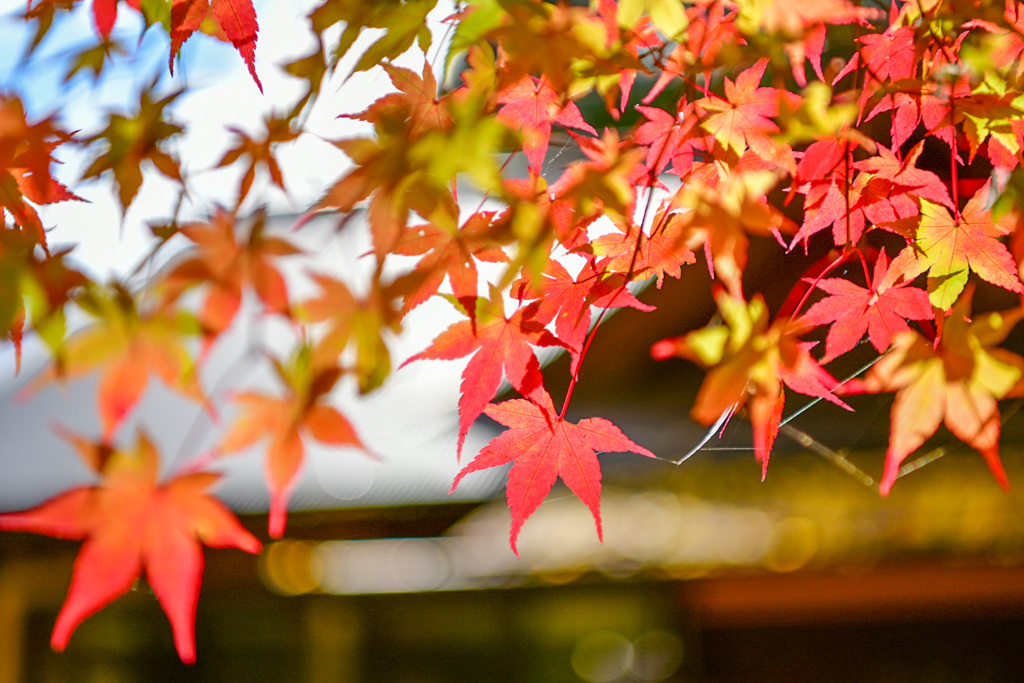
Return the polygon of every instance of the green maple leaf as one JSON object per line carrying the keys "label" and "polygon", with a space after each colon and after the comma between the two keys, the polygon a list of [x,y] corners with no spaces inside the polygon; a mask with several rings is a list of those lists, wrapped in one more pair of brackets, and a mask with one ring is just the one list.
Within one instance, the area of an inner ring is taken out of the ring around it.
{"label": "green maple leaf", "polygon": [[921,217],[913,238],[913,244],[905,249],[894,259],[882,286],[888,287],[901,280],[908,281],[927,271],[931,305],[943,310],[949,310],[965,288],[970,270],[987,281],[1016,293],[1024,293],[1024,287],[1018,277],[1016,262],[1005,245],[997,240],[1011,231],[993,218],[990,211],[984,207],[989,195],[989,181],[970,200],[959,217],[952,216],[946,208],[921,198]]}

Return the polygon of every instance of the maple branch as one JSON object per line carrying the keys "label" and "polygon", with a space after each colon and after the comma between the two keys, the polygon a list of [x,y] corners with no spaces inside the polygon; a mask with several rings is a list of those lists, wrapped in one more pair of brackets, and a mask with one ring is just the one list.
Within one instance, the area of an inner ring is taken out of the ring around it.
{"label": "maple branch", "polygon": [[941,446],[926,454],[902,465],[898,470],[896,478],[901,478],[937,460],[947,454],[952,449],[945,446]]}
{"label": "maple branch", "polygon": [[573,372],[567,389],[565,398],[558,417],[561,421],[565,417],[575,387],[579,379],[579,370],[585,357],[596,334],[599,325],[609,309],[602,309],[596,320],[589,331],[585,342],[580,351],[579,359]]}
{"label": "maple branch", "polygon": [[840,452],[835,451],[821,443],[803,431],[789,424],[781,424],[779,431],[806,448],[836,465],[841,470],[855,479],[866,487],[873,488],[878,484],[875,480],[851,462]]}
{"label": "maple branch", "polygon": [[850,180],[851,174],[851,150],[849,137],[847,135],[844,145],[844,187],[845,221],[846,238],[845,242],[848,246],[851,240],[850,230],[852,221],[850,196],[851,184]]}

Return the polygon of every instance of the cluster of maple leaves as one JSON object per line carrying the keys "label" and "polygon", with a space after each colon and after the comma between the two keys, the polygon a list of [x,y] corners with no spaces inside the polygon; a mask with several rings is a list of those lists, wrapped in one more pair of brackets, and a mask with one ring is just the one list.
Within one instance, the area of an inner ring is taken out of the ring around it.
{"label": "cluster of maple leaves", "polygon": [[[100,478],[26,512],[0,514],[0,527],[85,540],[52,641],[61,649],[79,622],[127,589],[144,572],[171,621],[181,659],[194,660],[193,623],[202,567],[200,543],[257,551],[260,543],[206,490],[216,478],[196,464],[159,484],[156,449],[141,431],[132,447],[120,446],[119,429],[146,389],[150,375],[213,410],[197,372],[206,352],[235,321],[249,291],[265,315],[284,317],[299,331],[291,358],[272,359],[281,393],[244,392],[233,397],[238,409],[216,448],[217,457],[263,443],[272,537],[284,534],[288,500],[310,441],[363,448],[355,429],[329,401],[339,379],[352,376],[363,393],[375,390],[392,372],[388,343],[407,313],[433,296],[447,299],[463,317],[404,363],[467,358],[459,401],[458,452],[473,422],[483,413],[508,427],[457,474],[507,464],[512,549],[523,525],[559,477],[588,506],[601,535],[599,450],[655,456],[601,417],[572,423],[564,418],[601,315],[618,306],[653,312],[627,288],[632,282],[680,277],[683,267],[709,269],[720,315],[706,327],[654,345],[655,358],[685,357],[709,368],[691,415],[709,427],[742,410],[752,423],[756,456],[766,471],[788,390],[846,406],[844,394],[896,392],[880,491],[889,493],[904,460],[942,425],[981,454],[1001,485],[1008,486],[999,458],[1000,399],[1024,394],[1024,358],[998,347],[1024,313],[1019,307],[971,317],[972,275],[1019,296],[1024,252],[1024,4],[1013,0],[917,0],[878,8],[836,0],[808,4],[782,0],[592,0],[589,4],[530,0],[473,0],[438,20],[435,0],[325,0],[308,15],[317,50],[283,67],[308,87],[287,113],[266,120],[263,137],[237,132],[218,165],[244,167],[235,208],[211,208],[208,222],[179,224],[177,215],[153,230],[162,243],[188,243],[183,255],[140,289],[91,281],[64,251],[51,253],[38,206],[78,199],[68,187],[92,177],[111,176],[124,211],[131,207],[149,166],[188,189],[171,143],[183,132],[168,113],[177,95],[156,99],[144,89],[135,116],[110,115],[104,130],[87,137],[65,131],[56,117],[30,123],[16,93],[0,94],[0,324],[16,350],[29,329],[52,347],[54,362],[40,382],[98,372],[99,438],[66,436]],[[258,174],[285,190],[276,151],[301,135],[303,116],[364,30],[374,38],[353,69],[383,69],[395,89],[352,117],[372,126],[372,135],[334,141],[353,165],[308,212],[337,212],[344,222],[362,208],[372,234],[374,273],[362,294],[329,273],[312,274],[317,293],[304,301],[291,297],[279,261],[304,258],[298,245],[238,216]],[[250,0],[125,0],[150,29],[168,32],[171,62],[196,30],[232,43],[257,84],[256,17]],[[828,251],[808,272],[793,274],[791,301],[773,315],[762,296],[743,287],[750,235],[774,236],[780,260],[794,249]],[[98,78],[109,58],[118,0],[91,1],[98,42],[75,57],[70,75],[86,69]],[[571,355],[569,390],[560,409],[545,388],[535,347],[556,347]],[[862,378],[841,384],[822,366],[854,349],[865,338],[882,356]],[[412,49],[427,54],[437,20],[448,26],[450,43],[444,64],[405,69],[392,61]],[[24,17],[37,26],[35,47],[71,0],[29,0]],[[57,180],[55,154],[70,143],[93,158],[80,178]],[[505,208],[469,211],[458,200],[467,185]],[[70,306],[89,314],[91,324],[69,336],[63,320]],[[527,162],[524,177],[510,177],[500,159],[520,151]],[[522,398],[492,404],[504,377]],[[925,149],[947,160],[947,172],[922,167]],[[574,151],[562,167],[549,162],[553,145]],[[990,168],[983,180],[961,178],[968,165]],[[822,353],[806,337],[827,326]]]}

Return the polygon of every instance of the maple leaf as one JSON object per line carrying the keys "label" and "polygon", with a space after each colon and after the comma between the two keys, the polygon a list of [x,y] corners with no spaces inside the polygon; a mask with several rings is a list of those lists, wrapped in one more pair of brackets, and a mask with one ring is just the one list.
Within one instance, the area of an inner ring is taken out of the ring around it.
{"label": "maple leaf", "polygon": [[877,9],[859,7],[845,0],[826,0],[816,3],[808,3],[797,0],[746,0],[739,3],[739,13],[735,21],[740,31],[747,36],[762,34],[789,40],[782,45],[790,59],[794,78],[801,87],[806,86],[804,61],[809,57],[815,72],[821,80],[825,81],[821,64],[822,54],[826,39],[826,25],[836,25],[858,23],[866,27],[870,26],[867,20],[884,18],[884,13]]}
{"label": "maple leaf", "polygon": [[477,297],[475,311],[472,319],[455,323],[435,338],[428,348],[404,361],[401,367],[418,360],[452,360],[473,354],[462,375],[457,453],[460,457],[463,444],[470,427],[496,393],[503,373],[516,391],[529,398],[536,398],[543,391],[540,365],[532,346],[567,346],[552,334],[535,318],[541,302],[535,302],[519,308],[510,316],[506,316],[504,300],[499,290],[492,286],[490,298]]}
{"label": "maple leaf", "polygon": [[116,22],[118,4],[123,1],[135,10],[140,10],[140,0],[93,0],[93,18],[98,34],[104,39],[108,38]]}
{"label": "maple leaf", "polygon": [[[632,15],[615,0],[598,0],[596,10],[597,15],[603,22],[606,34],[606,47],[615,53],[617,47],[635,59],[639,57],[641,50],[647,52],[663,47],[665,43],[658,35],[650,18],[638,13],[639,9],[635,6]],[[603,97],[606,109],[615,120],[619,120],[626,108],[638,73],[638,68],[623,66],[617,75],[612,74],[598,77],[595,84],[596,89]],[[667,11],[678,11],[686,21],[685,10],[679,6],[672,8],[670,3],[659,3],[670,6]],[[618,106],[613,102],[616,88],[619,95]]]}
{"label": "maple leaf", "polygon": [[867,78],[858,98],[858,102],[862,115],[869,98],[888,83],[913,79],[917,69],[917,61],[915,57],[915,28],[910,26],[891,26],[882,33],[869,33],[859,37],[862,46],[833,80],[833,84],[837,83],[848,74],[862,68]]}
{"label": "maple leaf", "polygon": [[792,240],[788,249],[792,250],[801,241],[807,244],[810,237],[831,225],[832,229],[833,243],[837,245],[856,244],[861,238],[867,221],[860,201],[868,180],[867,174],[861,174],[852,183],[844,170],[836,168],[827,178],[804,185],[799,191],[805,195],[804,208],[804,221]]}
{"label": "maple leaf", "polygon": [[260,165],[265,166],[272,182],[284,192],[287,192],[281,170],[274,155],[273,148],[277,145],[295,140],[300,134],[293,128],[288,118],[264,117],[265,135],[258,139],[252,138],[239,128],[233,127],[228,128],[236,137],[236,145],[225,153],[216,166],[220,168],[233,165],[242,157],[248,157],[249,163],[240,183],[237,204],[241,204],[248,194],[254,180],[256,167]]}
{"label": "maple leaf", "polygon": [[361,393],[367,393],[380,386],[391,372],[390,352],[384,338],[388,331],[398,333],[404,310],[396,302],[400,299],[406,299],[422,287],[429,273],[417,271],[404,275],[386,284],[382,282],[379,270],[372,279],[371,287],[364,297],[358,299],[345,283],[335,277],[317,273],[311,275],[320,289],[318,296],[304,301],[298,306],[299,314],[303,319],[318,323],[326,323],[327,328],[319,347],[322,352],[333,354],[336,358],[354,344],[355,362],[351,369],[355,372]]}
{"label": "maple leaf", "polygon": [[845,0],[824,0],[819,3],[807,3],[796,0],[745,0],[739,3],[739,14],[737,20],[740,30],[749,35],[762,31],[769,34],[783,33],[789,36],[802,36],[807,28],[824,24],[835,25],[858,23],[867,26],[869,20],[883,18],[884,14],[879,9],[860,7]]}
{"label": "maple leaf", "polygon": [[64,262],[68,251],[59,252],[40,258],[34,237],[12,226],[0,225],[0,332],[5,332],[14,345],[16,372],[20,371],[22,346],[20,346],[28,317],[31,328],[53,349],[59,348],[64,339],[65,325],[63,312],[65,305],[71,301],[73,291],[88,284],[87,277]]}
{"label": "maple leaf", "polygon": [[994,74],[989,76],[975,88],[969,97],[955,99],[954,120],[962,120],[964,132],[970,146],[970,159],[973,160],[980,146],[987,140],[994,140],[1011,153],[1015,154],[1021,151],[1021,127],[1024,123],[1024,96]]}
{"label": "maple leaf", "polygon": [[[253,79],[262,93],[262,86],[255,69],[255,50],[259,28],[256,13],[251,0],[174,0],[171,7],[170,26],[171,46],[169,62],[170,71],[173,75],[173,61],[183,45],[195,31],[199,29],[208,15],[212,14],[224,35],[244,60]],[[136,6],[140,0],[132,0]]]}
{"label": "maple leaf", "polygon": [[1016,263],[1006,246],[996,238],[1010,233],[1010,229],[993,219],[990,211],[984,208],[989,196],[990,180],[974,194],[958,217],[954,218],[944,206],[922,199],[920,220],[913,235],[913,243],[898,254],[892,263],[883,284],[887,286],[902,280],[909,281],[928,270],[928,287],[932,306],[948,311],[967,285],[969,271],[973,271],[985,280],[1016,293],[1024,293],[1024,287],[1018,277]]}
{"label": "maple leaf", "polygon": [[813,343],[800,342],[793,332],[798,328],[784,319],[769,325],[767,305],[759,294],[748,303],[718,287],[715,291],[715,300],[725,324],[706,327],[683,336],[659,341],[651,349],[652,356],[659,361],[676,356],[694,361],[710,369],[701,387],[691,412],[692,418],[709,427],[746,404],[753,428],[755,456],[762,465],[762,477],[766,476],[770,453],[777,435],[784,405],[784,385],[800,393],[825,399],[845,409],[851,409],[832,392],[839,384],[808,352]]}
{"label": "maple leaf", "polygon": [[184,131],[181,127],[170,122],[164,111],[181,93],[175,92],[154,103],[150,97],[150,88],[144,88],[140,93],[138,112],[132,118],[110,113],[107,126],[103,131],[84,140],[85,144],[105,143],[106,151],[94,159],[83,175],[83,179],[97,177],[109,171],[113,174],[123,212],[131,205],[143,181],[142,162],[149,159],[164,176],[180,183],[182,180],[178,163],[172,156],[160,149],[161,143]]}
{"label": "maple leaf", "polygon": [[333,446],[348,446],[366,450],[349,421],[335,408],[327,404],[326,399],[343,372],[333,360],[333,355],[307,345],[299,348],[286,366],[272,360],[273,367],[286,390],[284,397],[276,397],[253,391],[240,392],[234,400],[241,406],[240,413],[226,431],[217,448],[221,454],[230,454],[250,446],[267,437],[270,441],[264,460],[265,477],[271,497],[267,533],[276,539],[284,535],[289,499],[304,458],[304,440],[309,438]]}
{"label": "maple leaf", "polygon": [[[474,11],[462,22],[453,39],[452,51],[483,40],[498,41],[506,82],[515,82],[528,75],[543,74],[557,93],[570,93],[580,70],[585,69],[587,77],[609,76],[619,79],[623,69],[643,69],[645,65],[620,42],[608,42],[604,19],[585,8],[532,2],[490,0],[474,4]],[[465,29],[471,27],[477,33],[471,37]]]}
{"label": "maple leaf", "polygon": [[711,276],[720,278],[734,295],[739,296],[742,289],[742,274],[746,265],[749,242],[747,232],[772,235],[781,241],[781,233],[796,232],[795,224],[766,200],[767,193],[778,181],[776,174],[763,168],[765,162],[752,153],[743,159],[752,163],[753,170],[747,170],[745,162],[720,177],[717,168],[703,180],[695,179],[682,185],[675,195],[661,208],[655,218],[655,225],[691,249],[703,244]]}
{"label": "maple leaf", "polygon": [[475,261],[494,263],[507,263],[509,259],[501,248],[493,244],[490,234],[493,226],[494,212],[477,212],[470,216],[460,228],[453,230],[430,224],[409,227],[392,253],[411,256],[424,255],[417,264],[415,271],[424,274],[421,284],[407,296],[403,308],[403,314],[408,312],[437,292],[443,280],[447,277],[454,296],[468,307],[473,306],[478,292],[478,272]]}
{"label": "maple leaf", "polygon": [[498,119],[524,135],[523,151],[532,169],[539,173],[542,168],[549,142],[553,123],[575,128],[597,135],[597,131],[584,120],[576,104],[557,92],[546,78],[525,77],[498,93],[498,102],[504,105],[498,112]]}
{"label": "maple leaf", "polygon": [[372,2],[347,0],[326,0],[310,13],[309,17],[314,33],[322,36],[327,29],[342,22],[346,25],[331,54],[332,64],[337,64],[347,53],[365,28],[379,29],[384,32],[374,31],[376,39],[361,56],[354,67],[355,72],[366,70],[385,62],[393,60],[408,51],[415,42],[425,53],[430,46],[432,37],[427,21],[427,16],[437,4],[437,0],[376,0]]}
{"label": "maple leaf", "polygon": [[489,189],[497,187],[502,181],[491,152],[510,134],[506,126],[468,106],[457,107],[456,125],[445,129],[428,127],[413,119],[414,112],[405,107],[381,109],[374,123],[376,137],[339,140],[335,144],[351,158],[356,166],[331,187],[310,213],[330,208],[349,213],[358,202],[370,196],[367,213],[377,254],[382,257],[394,248],[406,226],[410,209],[429,222],[457,222],[459,213],[453,190],[458,174],[468,173],[476,182]]}
{"label": "maple leaf", "polygon": [[616,129],[606,128],[601,138],[582,138],[570,132],[587,159],[569,166],[551,188],[552,193],[564,200],[568,200],[582,217],[589,218],[604,215],[619,224],[629,221],[636,211],[637,185],[639,180],[648,175],[640,162],[645,153],[628,140],[621,140]]}
{"label": "maple leaf", "polygon": [[587,227],[599,217],[595,214],[586,216],[578,214],[573,199],[560,196],[548,184],[545,178],[531,170],[528,179],[513,178],[502,181],[503,199],[509,207],[495,218],[495,234],[506,233],[519,242],[517,252],[502,281],[503,285],[509,283],[524,266],[535,274],[543,271],[556,239],[564,248],[571,249],[586,244],[588,240]]}
{"label": "maple leaf", "polygon": [[642,100],[642,104],[650,104],[675,79],[680,77],[687,78],[697,64],[707,70],[719,66],[718,58],[723,50],[745,44],[745,40],[740,36],[735,20],[735,13],[730,10],[727,16],[725,3],[716,3],[705,6],[693,6],[686,9],[689,22],[684,39],[680,40],[660,66],[660,72],[654,84]]}
{"label": "maple leaf", "polygon": [[424,173],[424,159],[410,159],[409,153],[415,142],[407,136],[408,130],[401,133],[382,136],[377,139],[351,139],[334,143],[358,165],[333,185],[319,202],[312,208],[311,213],[331,208],[343,213],[350,213],[358,202],[372,195],[367,213],[370,222],[375,250],[381,256],[389,252],[401,237],[410,204],[421,206],[420,214],[429,219],[436,210],[445,213],[454,220],[458,215],[457,206],[449,190],[440,182]]}
{"label": "maple leaf", "polygon": [[686,101],[683,97],[677,104],[678,114],[674,116],[662,109],[637,105],[636,109],[649,120],[638,127],[633,136],[635,143],[647,147],[645,163],[650,174],[654,177],[661,173],[671,163],[676,174],[681,176],[686,174],[692,167],[695,141],[702,139],[703,134],[698,128],[692,107],[688,106]]}
{"label": "maple leaf", "polygon": [[510,543],[513,551],[518,555],[517,538],[524,523],[541,503],[559,476],[588,508],[594,518],[599,539],[603,538],[600,511],[601,473],[596,451],[613,452],[631,452],[654,458],[654,453],[632,442],[611,422],[602,418],[589,418],[574,424],[557,415],[547,392],[541,389],[533,400],[517,399],[487,406],[484,411],[489,417],[510,428],[490,441],[457,475],[451,488],[453,492],[466,474],[515,461],[508,475],[507,498],[511,513]]}
{"label": "maple leaf", "polygon": [[48,248],[44,227],[33,204],[43,205],[68,200],[81,200],[53,177],[51,169],[56,162],[53,155],[56,148],[70,140],[72,135],[56,127],[54,119],[49,118],[30,124],[21,100],[14,96],[0,94],[0,222],[8,212],[14,221],[32,236],[46,252]]}
{"label": "maple leaf", "polygon": [[287,284],[274,262],[279,257],[299,254],[300,250],[282,237],[267,237],[264,232],[264,218],[262,214],[256,216],[246,241],[239,244],[236,234],[236,215],[220,208],[208,223],[196,223],[182,226],[179,231],[196,245],[161,278],[158,287],[163,290],[165,302],[175,301],[186,289],[207,284],[209,288],[198,316],[208,343],[229,327],[240,308],[244,287],[251,286],[268,312],[286,315],[290,308]]}
{"label": "maple leaf", "polygon": [[421,76],[410,70],[390,64],[380,65],[388,74],[392,83],[400,92],[381,96],[363,112],[344,116],[348,118],[367,121],[376,124],[391,119],[408,119],[410,135],[414,137],[426,131],[436,129],[447,130],[454,124],[446,98],[440,97],[438,93],[438,83],[429,62],[425,62]]}
{"label": "maple leaf", "polygon": [[682,266],[696,262],[696,257],[686,242],[687,234],[678,221],[660,220],[657,216],[655,220],[656,229],[649,236],[632,225],[629,232],[623,233],[618,232],[600,236],[578,251],[595,254],[599,258],[597,267],[605,271],[620,274],[633,280],[641,280],[656,276],[658,289],[662,287],[665,276],[680,278]]}
{"label": "maple leaf", "polygon": [[973,290],[969,288],[956,304],[947,318],[938,345],[912,330],[898,334],[893,341],[893,349],[870,369],[864,380],[864,389],[869,392],[895,391],[896,395],[891,412],[890,436],[880,490],[886,496],[898,477],[901,463],[935,433],[943,421],[952,433],[981,454],[1000,486],[1007,490],[1009,485],[998,455],[1000,424],[997,400],[1023,393],[1024,359],[1006,350],[993,348],[1004,339],[1024,314],[1021,308],[969,318]]}
{"label": "maple leaf", "polygon": [[544,325],[554,321],[556,334],[570,350],[573,356],[571,372],[574,372],[580,361],[586,335],[591,325],[591,307],[614,308],[628,306],[643,311],[651,311],[655,308],[642,303],[625,287],[626,279],[619,273],[598,272],[590,261],[586,262],[576,277],[571,276],[564,266],[555,259],[549,259],[539,285],[530,278],[524,278],[513,284],[512,291],[514,297],[523,300],[539,299],[540,305],[535,318]]}
{"label": "maple leaf", "polygon": [[941,178],[934,173],[917,167],[916,163],[924,147],[924,139],[911,149],[901,160],[890,150],[883,146],[877,146],[877,156],[855,162],[853,166],[859,170],[871,172],[876,178],[887,180],[903,194],[912,194],[918,198],[942,205],[950,209],[954,207],[948,191]]}
{"label": "maple leaf", "polygon": [[701,116],[701,126],[715,137],[719,144],[741,156],[748,148],[763,159],[794,172],[796,167],[791,148],[787,145],[774,140],[769,136],[780,131],[779,127],[770,118],[779,115],[781,100],[786,97],[790,110],[798,109],[799,95],[770,87],[759,87],[760,83],[769,60],[764,58],[740,74],[734,83],[731,79],[725,78],[725,97],[706,97],[694,103],[699,113],[712,112]]}
{"label": "maple leaf", "polygon": [[68,595],[55,623],[51,643],[56,650],[64,650],[74,630],[83,620],[129,590],[143,573],[171,623],[177,653],[184,663],[195,662],[194,623],[204,563],[202,545],[219,548],[232,547],[251,553],[259,552],[261,544],[223,504],[205,492],[221,475],[203,472],[180,475],[158,485],[157,480],[159,466],[157,450],[141,431],[132,450],[114,449],[105,442],[93,443],[79,437],[69,437],[83,459],[100,477],[99,485],[73,488],[28,511],[0,514],[0,529],[38,533],[59,538],[84,541],[77,558]]}
{"label": "maple leaf", "polygon": [[906,320],[929,320],[933,315],[927,291],[908,286],[909,282],[891,286],[884,285],[888,268],[888,259],[882,251],[875,262],[872,280],[867,290],[843,278],[820,279],[815,285],[831,296],[814,304],[800,319],[800,323],[816,326],[832,323],[826,341],[826,353],[820,362],[825,363],[849,351],[867,333],[872,344],[879,353],[884,353],[889,346],[893,335],[910,330]]}
{"label": "maple leaf", "polygon": [[72,336],[56,351],[54,364],[35,381],[33,389],[56,380],[62,381],[100,369],[97,399],[104,439],[108,439],[132,410],[146,389],[150,374],[156,374],[164,384],[213,410],[201,387],[192,357],[182,340],[199,332],[194,315],[170,306],[140,305],[129,291],[118,282],[104,288],[90,287],[77,298],[75,303],[95,318],[95,322]]}

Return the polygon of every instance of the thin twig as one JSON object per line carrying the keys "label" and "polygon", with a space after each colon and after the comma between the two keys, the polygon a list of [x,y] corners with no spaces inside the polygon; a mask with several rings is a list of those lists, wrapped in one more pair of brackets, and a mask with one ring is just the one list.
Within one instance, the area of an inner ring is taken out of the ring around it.
{"label": "thin twig", "polygon": [[806,433],[790,425],[786,424],[780,426],[780,433],[784,434],[806,448],[830,461],[846,473],[867,487],[875,487],[877,484],[874,479],[848,460],[842,453],[835,451],[821,443]]}

